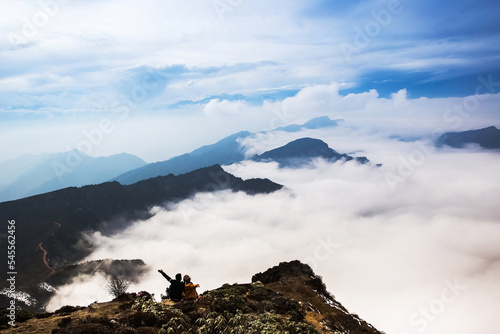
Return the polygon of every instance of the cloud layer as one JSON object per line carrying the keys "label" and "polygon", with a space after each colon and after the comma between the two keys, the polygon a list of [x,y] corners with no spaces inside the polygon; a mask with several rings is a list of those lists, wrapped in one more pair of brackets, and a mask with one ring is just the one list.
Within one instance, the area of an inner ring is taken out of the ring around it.
{"label": "cloud layer", "polygon": [[[347,134],[337,130],[318,130],[293,134],[298,137],[308,135],[322,138],[333,148],[341,152],[364,149],[361,153],[383,167],[357,165],[353,162],[330,164],[319,159],[312,167],[294,170],[277,168],[277,164],[248,162],[224,167],[228,171],[242,177],[266,177],[286,185],[286,189],[269,195],[248,196],[242,193],[221,192],[213,194],[202,194],[167,208],[154,208],[155,216],[147,221],[139,221],[122,233],[107,238],[97,233],[92,236],[99,248],[89,259],[112,258],[142,258],[152,266],[152,272],[133,288],[150,290],[159,295],[168,284],[155,270],[161,268],[173,276],[177,272],[188,273],[203,290],[217,287],[224,283],[248,282],[252,275],[282,261],[297,259],[309,263],[319,275],[323,276],[329,289],[346,307],[388,333],[469,333],[473,331],[495,334],[499,329],[494,313],[499,306],[500,289],[496,283],[500,272],[498,244],[500,233],[499,185],[494,181],[500,162],[498,154],[475,150],[440,150],[431,154],[394,188],[387,181],[388,172],[397,174],[401,157],[408,157],[415,149],[416,144],[396,141],[379,135]],[[289,140],[291,134],[270,134],[259,139],[263,149]],[[74,302],[67,286],[58,296],[57,303]]]}

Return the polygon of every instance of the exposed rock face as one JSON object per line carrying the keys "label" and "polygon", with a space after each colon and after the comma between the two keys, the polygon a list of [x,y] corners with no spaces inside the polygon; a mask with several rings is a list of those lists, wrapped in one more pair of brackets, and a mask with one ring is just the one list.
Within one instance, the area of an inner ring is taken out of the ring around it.
{"label": "exposed rock face", "polygon": [[297,260],[289,262],[283,262],[276,266],[269,269],[262,273],[255,274],[252,278],[252,282],[260,281],[261,283],[266,284],[275,282],[279,282],[283,278],[288,276],[297,277],[303,275],[314,277],[315,275],[312,269],[306,264],[304,264]]}
{"label": "exposed rock face", "polygon": [[330,333],[380,333],[378,330],[355,314],[352,314],[329,293],[321,277],[316,275],[309,266],[298,261],[293,261],[289,262],[284,262],[252,277],[253,282],[261,281],[266,288],[273,290],[293,299],[300,300],[302,304],[306,306],[306,314],[305,319],[310,323],[315,323],[317,327]]}

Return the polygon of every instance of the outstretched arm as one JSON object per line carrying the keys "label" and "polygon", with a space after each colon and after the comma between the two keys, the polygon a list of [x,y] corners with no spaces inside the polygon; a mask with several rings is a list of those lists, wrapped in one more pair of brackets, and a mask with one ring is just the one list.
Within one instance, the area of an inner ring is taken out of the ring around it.
{"label": "outstretched arm", "polygon": [[158,272],[160,272],[170,283],[171,279],[162,269],[158,270]]}

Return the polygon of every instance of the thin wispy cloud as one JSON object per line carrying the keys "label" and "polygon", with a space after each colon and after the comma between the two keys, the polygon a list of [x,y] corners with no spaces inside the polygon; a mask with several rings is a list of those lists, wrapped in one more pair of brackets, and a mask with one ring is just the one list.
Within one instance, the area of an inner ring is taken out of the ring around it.
{"label": "thin wispy cloud", "polygon": [[[267,71],[266,79],[276,87],[293,84],[322,83],[333,81],[349,81],[364,84],[363,77],[367,71],[397,70],[401,74],[417,70],[427,73],[427,77],[439,80],[433,73],[439,70],[447,72],[450,77],[496,72],[496,63],[498,28],[494,23],[500,8],[491,1],[457,3],[447,2],[436,3],[407,1],[393,2],[382,1],[354,3],[323,1],[314,1],[304,4],[291,1],[269,4],[259,1],[248,2],[242,1],[220,8],[217,2],[196,1],[187,5],[173,2],[152,1],[139,5],[133,1],[81,2],[46,1],[20,4],[10,0],[4,4],[1,49],[1,73],[4,78],[17,85],[3,85],[3,92],[29,94],[34,92],[57,94],[69,91],[99,90],[106,86],[119,87],[121,78],[115,75],[115,70],[140,66],[158,67],[181,66],[204,68],[222,68],[237,64],[267,62],[282,64],[275,70]],[[224,81],[225,72],[213,73],[218,79],[219,93],[232,93],[239,78],[246,81],[246,88],[258,89],[260,83],[247,80],[254,68],[250,67],[240,71],[234,80]],[[341,44],[350,44],[359,49],[347,63]],[[185,78],[182,72],[170,72],[173,81],[182,80],[187,84],[192,78]],[[394,89],[410,88],[416,83],[409,77]],[[13,36],[18,36],[22,43],[17,43]],[[186,84],[185,90],[188,95],[191,88]]]}

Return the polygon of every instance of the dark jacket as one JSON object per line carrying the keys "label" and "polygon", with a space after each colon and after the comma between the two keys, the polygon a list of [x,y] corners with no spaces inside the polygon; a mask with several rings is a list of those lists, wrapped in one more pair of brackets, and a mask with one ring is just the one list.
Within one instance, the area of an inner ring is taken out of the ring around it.
{"label": "dark jacket", "polygon": [[185,285],[186,284],[182,281],[178,281],[180,280],[173,279],[163,272],[160,273],[170,282],[170,290],[169,295],[170,293],[170,299],[173,301],[181,301],[183,296],[183,292]]}

